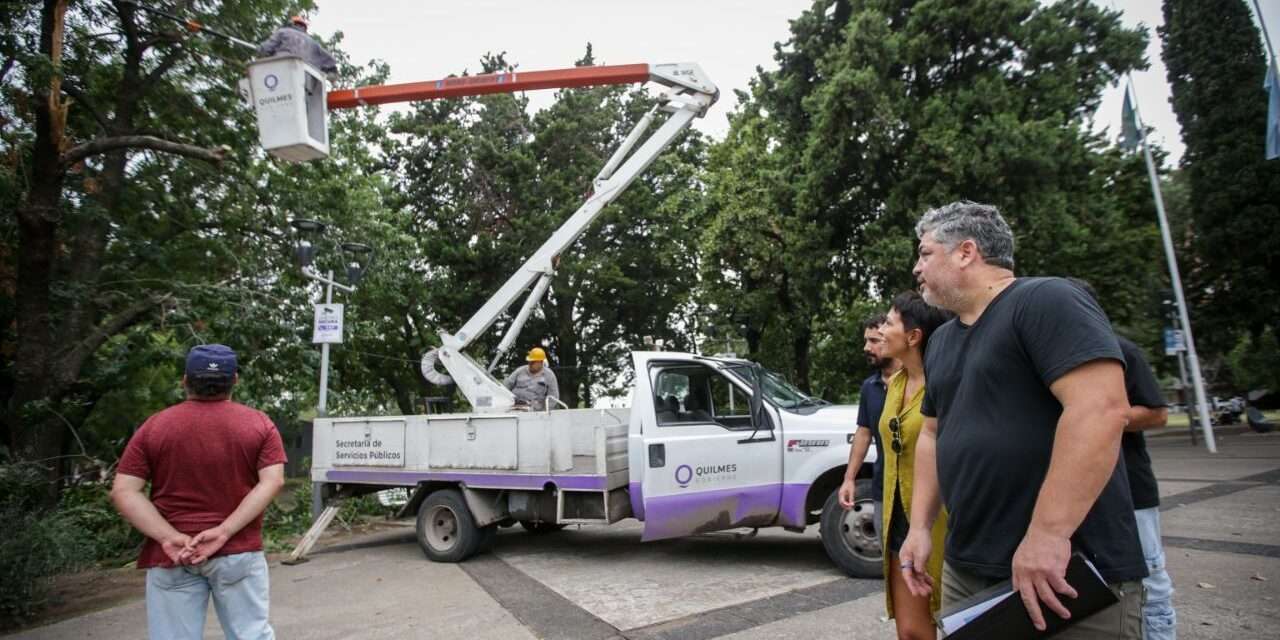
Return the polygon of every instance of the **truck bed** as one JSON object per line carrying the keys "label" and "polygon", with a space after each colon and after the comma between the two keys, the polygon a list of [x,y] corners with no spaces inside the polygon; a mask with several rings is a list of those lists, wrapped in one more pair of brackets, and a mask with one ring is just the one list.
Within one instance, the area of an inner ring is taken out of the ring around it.
{"label": "truck bed", "polygon": [[454,481],[476,489],[534,489],[554,488],[569,491],[610,491],[628,484],[627,434],[630,409],[577,409],[545,412],[518,412],[495,414],[445,414],[405,416],[316,418],[314,425],[312,480],[320,482],[412,487],[424,481]]}

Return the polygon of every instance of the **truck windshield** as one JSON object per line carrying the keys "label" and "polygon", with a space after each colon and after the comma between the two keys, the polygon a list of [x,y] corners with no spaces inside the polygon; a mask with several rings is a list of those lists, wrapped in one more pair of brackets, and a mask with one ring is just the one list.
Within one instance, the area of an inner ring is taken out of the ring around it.
{"label": "truck windshield", "polygon": [[824,400],[809,396],[792,385],[782,375],[758,365],[744,364],[731,367],[733,372],[754,386],[758,374],[761,388],[765,397],[777,406],[786,409],[795,409],[808,406],[815,406],[829,404]]}

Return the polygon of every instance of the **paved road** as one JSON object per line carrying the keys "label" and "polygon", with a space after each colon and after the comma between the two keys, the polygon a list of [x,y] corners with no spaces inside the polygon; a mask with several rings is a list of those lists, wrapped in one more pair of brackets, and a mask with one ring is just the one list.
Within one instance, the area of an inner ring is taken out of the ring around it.
{"label": "paved road", "polygon": [[[458,566],[426,562],[407,528],[377,534],[323,549],[304,566],[272,566],[272,619],[281,638],[585,638],[869,639],[893,637],[892,624],[884,619],[882,587],[878,581],[845,579],[828,564],[814,528],[803,534],[764,531],[754,538],[734,533],[710,534],[691,539],[639,544],[639,524],[631,522],[533,537],[518,527],[502,531],[493,552]],[[1217,457],[1189,445],[1185,434],[1165,434],[1150,440],[1163,497],[1164,532],[1171,573],[1177,587],[1180,639],[1276,638],[1280,623],[1280,434],[1221,434]],[[145,638],[145,616],[141,600],[24,633],[23,638]],[[222,638],[211,612],[207,637]]]}

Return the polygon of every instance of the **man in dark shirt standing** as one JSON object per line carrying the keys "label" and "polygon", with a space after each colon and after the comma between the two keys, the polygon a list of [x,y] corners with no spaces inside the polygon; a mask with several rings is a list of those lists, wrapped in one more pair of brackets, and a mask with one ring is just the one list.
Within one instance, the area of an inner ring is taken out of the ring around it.
{"label": "man in dark shirt standing", "polygon": [[868,364],[875,369],[861,384],[857,422],[851,445],[850,456],[843,482],[838,495],[841,506],[847,510],[852,509],[857,498],[855,488],[856,479],[869,447],[873,441],[877,455],[873,468],[871,495],[875,509],[873,520],[877,541],[881,538],[881,517],[883,486],[883,458],[878,424],[886,399],[887,381],[899,369],[900,364],[892,358],[884,358],[881,354],[883,339],[880,333],[880,327],[886,320],[885,314],[879,312],[864,321],[864,354]]}
{"label": "man in dark shirt standing", "polygon": [[290,55],[302,58],[305,62],[326,74],[331,81],[336,80],[337,68],[336,60],[308,34],[308,22],[302,15],[294,15],[289,23],[276,30],[270,37],[258,47],[256,54],[260,59],[280,55]]}
{"label": "man in dark shirt standing", "polygon": [[1011,580],[1036,628],[1045,629],[1043,606],[1065,619],[1071,616],[1058,596],[1078,596],[1064,578],[1072,550],[1083,552],[1120,600],[1060,633],[1057,638],[1141,638],[1142,579],[1147,575],[1124,468],[1117,464],[1128,405],[1125,394],[1123,356],[1105,314],[1083,291],[1060,278],[1014,278],[1013,233],[995,207],[960,201],[925,213],[917,225],[919,257],[914,269],[926,301],[958,314],[932,335],[926,356],[925,424],[917,444],[910,532],[899,557],[911,592],[924,595],[932,590],[925,568],[931,551],[930,528],[944,502],[950,524],[944,552],[943,601],[944,608],[1006,578]]}
{"label": "man in dark shirt standing", "polygon": [[[262,543],[262,514],[283,485],[286,459],[280,435],[266,414],[229,400],[238,378],[236,353],[224,345],[200,345],[189,351],[183,381],[188,400],[153,415],[132,436],[121,459],[110,495],[120,514],[147,537],[136,566],[146,570],[146,606],[149,636],[154,639],[175,640],[202,638],[210,595],[226,638],[269,640],[275,636],[268,622],[268,570]],[[146,482],[151,481],[150,497],[145,493]]]}
{"label": "man in dark shirt standing", "polygon": [[[1146,596],[1144,606],[1144,640],[1176,640],[1176,614],[1172,605],[1173,585],[1165,566],[1165,557],[1160,531],[1159,492],[1143,431],[1163,427],[1167,422],[1167,406],[1158,382],[1139,346],[1118,333],[1117,338],[1124,356],[1126,393],[1129,404],[1128,423],[1122,439],[1122,451],[1135,510],[1135,516],[1149,575],[1144,581]],[[1077,278],[1068,278],[1099,303],[1096,291],[1088,282]]]}

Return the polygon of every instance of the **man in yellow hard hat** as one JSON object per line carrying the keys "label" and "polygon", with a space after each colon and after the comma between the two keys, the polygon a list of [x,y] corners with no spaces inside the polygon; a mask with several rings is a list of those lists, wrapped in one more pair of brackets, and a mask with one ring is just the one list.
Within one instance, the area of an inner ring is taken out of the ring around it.
{"label": "man in yellow hard hat", "polygon": [[517,405],[526,407],[531,410],[543,410],[547,405],[547,397],[559,399],[558,382],[555,375],[546,365],[546,353],[542,348],[534,347],[529,352],[526,358],[528,364],[515,369],[504,381],[505,386],[514,393]]}

